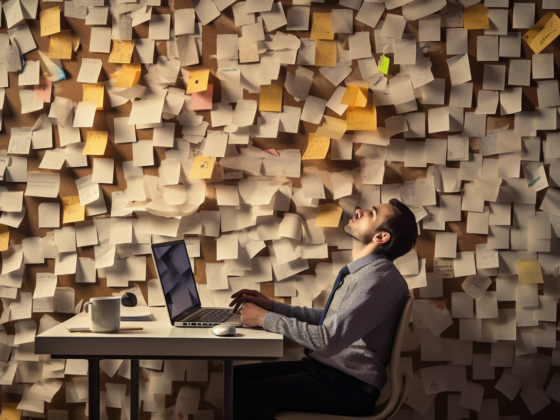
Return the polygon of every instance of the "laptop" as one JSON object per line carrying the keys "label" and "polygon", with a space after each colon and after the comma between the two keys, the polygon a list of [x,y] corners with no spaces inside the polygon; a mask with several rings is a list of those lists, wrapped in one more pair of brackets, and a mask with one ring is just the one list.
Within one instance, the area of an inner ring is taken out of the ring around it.
{"label": "laptop", "polygon": [[225,322],[241,327],[244,326],[240,319],[241,315],[233,312],[233,308],[208,307],[202,307],[187,251],[185,240],[177,240],[163,243],[152,244],[152,254],[164,295],[168,313],[171,324],[176,327],[199,327],[204,328],[213,327]]}

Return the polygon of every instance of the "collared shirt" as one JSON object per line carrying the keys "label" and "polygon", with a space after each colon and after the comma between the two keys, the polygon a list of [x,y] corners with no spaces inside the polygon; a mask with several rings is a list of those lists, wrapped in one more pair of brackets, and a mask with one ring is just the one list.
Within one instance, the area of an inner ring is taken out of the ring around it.
{"label": "collared shirt", "polygon": [[263,328],[267,331],[279,333],[294,342],[306,347],[306,353],[309,357],[357,378],[381,390],[387,381],[386,368],[390,360],[392,346],[397,326],[409,292],[407,283],[390,259],[382,254],[368,254],[349,263],[348,268],[350,272],[345,278],[341,287],[335,292],[322,325],[318,325],[324,309],[294,306],[274,301],[273,311],[265,314]]}

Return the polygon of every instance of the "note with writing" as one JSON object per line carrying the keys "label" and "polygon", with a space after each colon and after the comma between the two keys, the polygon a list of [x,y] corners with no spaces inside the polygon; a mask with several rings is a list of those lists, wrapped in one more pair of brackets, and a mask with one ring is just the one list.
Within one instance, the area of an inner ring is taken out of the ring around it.
{"label": "note with writing", "polygon": [[332,13],[313,13],[313,22],[310,38],[315,39],[334,40],[334,33],[331,26],[332,17]]}
{"label": "note with writing", "polygon": [[63,224],[77,222],[85,220],[85,206],[81,205],[79,196],[69,196],[65,197],[62,197],[63,207]]}
{"label": "note with writing", "polygon": [[198,179],[210,179],[212,176],[213,169],[216,161],[216,157],[211,157],[199,155],[194,158],[194,162],[189,173],[189,178]]}
{"label": "note with writing", "polygon": [[522,37],[534,52],[538,54],[555,39],[560,35],[560,20],[556,14],[551,11],[546,14],[530,29],[525,33]]}
{"label": "note with writing", "polygon": [[40,23],[41,37],[49,36],[57,33],[61,31],[60,24],[60,15],[61,9],[59,5],[54,7],[42,10],[40,14]]}
{"label": "note with writing", "polygon": [[10,140],[8,149],[8,153],[13,154],[29,154],[30,146],[32,138],[32,127],[12,127],[11,132]]}
{"label": "note with writing", "polygon": [[302,160],[321,159],[325,159],[327,154],[330,143],[330,138],[318,136],[310,132],[308,139],[308,145],[306,150],[303,156],[302,155]]}
{"label": "note with writing", "polygon": [[362,108],[361,107],[357,107],[347,110],[347,130],[377,130],[377,120],[376,109],[374,105],[370,104]]}
{"label": "note with writing", "polygon": [[326,137],[332,139],[340,140],[346,131],[347,129],[347,122],[344,120],[331,117],[327,116],[323,116],[324,120],[323,125],[318,128],[315,134],[317,136]]}
{"label": "note with writing", "polygon": [[336,41],[332,40],[316,40],[315,45],[315,66],[328,67],[336,67],[337,61],[337,49]]}
{"label": "note with writing", "polygon": [[196,92],[206,91],[208,85],[209,69],[203,69],[201,70],[194,70],[189,72],[189,74],[186,93],[189,94]]}
{"label": "note with writing", "polygon": [[113,39],[113,46],[109,58],[109,63],[124,63],[128,64],[131,60],[135,45],[135,40],[119,40]]}
{"label": "note with writing", "polygon": [[535,259],[517,259],[516,262],[516,267],[520,284],[521,283],[544,283],[543,279],[542,272],[539,260]]}
{"label": "note with writing", "polygon": [[72,36],[69,29],[56,34],[50,36],[49,45],[48,57],[51,59],[64,59],[68,60],[72,58],[72,53],[73,45]]}
{"label": "note with writing", "polygon": [[283,88],[278,85],[272,84],[270,85],[261,85],[260,90],[259,107],[259,111],[282,112],[282,102]]}
{"label": "note with writing", "polygon": [[466,8],[465,9],[463,14],[464,22],[464,29],[468,30],[471,29],[489,29],[490,27],[488,15],[488,8],[482,4],[475,4]]}
{"label": "note with writing", "polygon": [[105,151],[107,145],[108,137],[108,132],[104,131],[87,131],[86,144],[82,152],[82,155],[103,155]]}
{"label": "note with writing", "polygon": [[96,104],[98,110],[103,110],[104,94],[104,82],[94,84],[88,84],[86,83],[82,84],[83,94],[83,102],[92,102]]}

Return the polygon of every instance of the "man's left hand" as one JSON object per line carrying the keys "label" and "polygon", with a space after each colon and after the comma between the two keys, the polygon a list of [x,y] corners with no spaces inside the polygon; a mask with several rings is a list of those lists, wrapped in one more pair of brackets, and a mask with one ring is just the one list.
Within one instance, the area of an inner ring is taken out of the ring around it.
{"label": "man's left hand", "polygon": [[241,315],[241,322],[246,325],[250,327],[256,327],[258,326],[263,327],[264,319],[264,315],[270,311],[268,311],[258,306],[251,302],[244,302],[242,308],[238,311]]}

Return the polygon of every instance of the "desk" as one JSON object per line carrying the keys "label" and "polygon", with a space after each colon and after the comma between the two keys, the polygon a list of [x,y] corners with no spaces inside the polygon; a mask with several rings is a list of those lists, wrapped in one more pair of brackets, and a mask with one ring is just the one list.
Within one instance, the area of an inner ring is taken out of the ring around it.
{"label": "desk", "polygon": [[89,391],[89,420],[98,420],[100,415],[99,361],[103,359],[131,359],[131,418],[135,420],[139,419],[139,359],[222,360],[224,364],[224,420],[233,420],[233,360],[276,360],[283,355],[283,335],[268,332],[260,328],[238,328],[234,337],[219,337],[214,335],[209,328],[178,328],[171,326],[165,308],[151,308],[154,321],[144,322],[121,322],[121,327],[142,326],[143,330],[123,332],[116,334],[92,333],[84,334],[68,332],[66,327],[84,324],[84,317],[90,316],[84,312],[35,337],[35,354],[50,354],[52,358],[63,359],[87,359],[89,367],[88,373]]}

